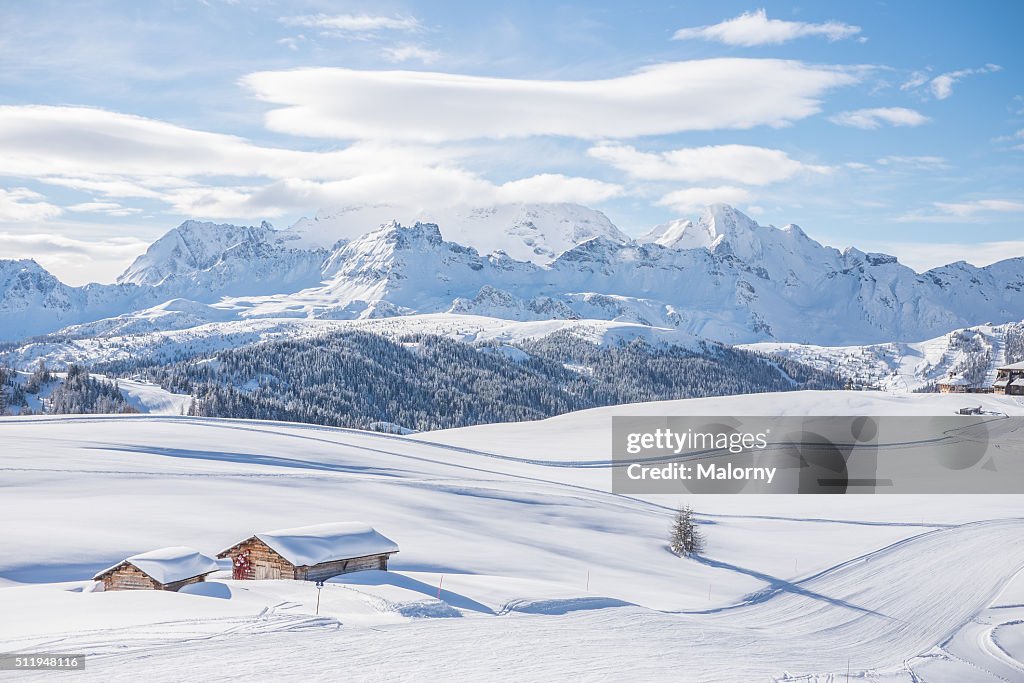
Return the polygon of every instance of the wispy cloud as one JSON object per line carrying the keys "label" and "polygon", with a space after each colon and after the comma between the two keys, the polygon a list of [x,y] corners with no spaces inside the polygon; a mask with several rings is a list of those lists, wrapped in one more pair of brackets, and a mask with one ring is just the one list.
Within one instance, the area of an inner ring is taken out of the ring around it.
{"label": "wispy cloud", "polygon": [[[132,260],[146,249],[148,242],[134,237],[99,238],[92,236],[87,240],[77,239],[60,234],[34,230],[29,233],[20,233],[0,231],[0,252],[7,258],[31,258],[69,284],[77,285],[84,284],[123,270]],[[97,227],[85,224],[76,226],[80,230],[95,234]]]}
{"label": "wispy cloud", "polygon": [[996,212],[1001,213],[1024,213],[1024,202],[1015,200],[1003,199],[983,199],[970,201],[954,203],[937,202],[934,206],[949,214],[961,217],[970,217],[980,213]]}
{"label": "wispy cloud", "polygon": [[46,202],[43,195],[25,188],[0,189],[0,222],[27,223],[43,221],[57,217],[62,213],[62,209],[56,205]]}
{"label": "wispy cloud", "polygon": [[950,97],[953,93],[953,86],[968,76],[998,72],[1003,68],[999,65],[990,63],[978,68],[966,68],[943,73],[933,77],[926,71],[918,71],[913,73],[910,78],[901,85],[900,89],[906,91],[918,90],[923,87],[936,99],[942,100]]}
{"label": "wispy cloud", "polygon": [[1012,145],[1012,149],[1024,151],[1024,129],[1020,129],[1010,135],[998,137],[994,139],[995,142],[1006,143],[1004,142],[1017,143]]}
{"label": "wispy cloud", "polygon": [[405,45],[394,47],[385,47],[383,51],[385,58],[392,62],[398,63],[410,61],[416,61],[426,64],[431,64],[441,60],[442,54],[438,51],[429,49],[415,45]]}
{"label": "wispy cloud", "polygon": [[839,125],[864,129],[876,129],[886,124],[894,126],[916,126],[921,125],[929,121],[928,117],[915,110],[901,107],[890,107],[886,108],[868,108],[842,112],[829,117],[830,121]]}
{"label": "wispy cloud", "polygon": [[673,40],[700,39],[719,42],[727,45],[748,47],[763,45],[778,45],[798,38],[810,36],[822,36],[832,42],[858,35],[861,31],[860,27],[839,22],[811,23],[770,19],[763,8],[716,24],[679,29],[673,36]]}
{"label": "wispy cloud", "polygon": [[824,166],[806,164],[791,158],[785,151],[754,146],[732,144],[678,149],[658,153],[642,152],[631,146],[615,143],[602,143],[587,150],[590,156],[608,163],[636,178],[647,180],[674,180],[692,182],[703,182],[709,180],[720,180],[751,185],[765,185],[789,179],[801,172],[827,173],[829,169]]}
{"label": "wispy cloud", "polygon": [[875,161],[878,165],[885,166],[911,168],[920,170],[935,169],[947,169],[951,167],[944,157],[929,155],[910,156],[894,155],[888,155]]}
{"label": "wispy cloud", "polygon": [[360,14],[317,14],[282,17],[278,20],[286,26],[315,28],[345,33],[353,33],[370,32],[382,30],[413,32],[422,30],[423,24],[414,16],[391,16]]}
{"label": "wispy cloud", "polygon": [[710,204],[718,203],[737,204],[748,201],[751,197],[749,190],[740,187],[730,186],[718,186],[716,187],[692,187],[671,192],[662,197],[657,203],[662,206],[669,207],[681,213],[693,213]]}
{"label": "wispy cloud", "polygon": [[[782,126],[820,111],[820,98],[831,89],[857,82],[860,76],[852,70],[811,65],[789,60],[761,59],[714,59],[657,64],[623,77],[586,81],[523,80],[431,72],[387,71],[361,71],[339,68],[315,68],[251,73],[241,82],[260,99],[280,106],[267,113],[266,125],[275,131],[305,136],[346,139],[385,139],[426,142],[547,135],[589,139],[622,138],[696,130],[743,129],[761,125]],[[381,106],[382,102],[411,102],[432,102],[430,107]]]}
{"label": "wispy cloud", "polygon": [[68,211],[83,213],[97,213],[112,216],[127,216],[142,213],[141,209],[130,207],[126,207],[116,202],[102,201],[93,201],[89,202],[78,203],[67,207]]}
{"label": "wispy cloud", "polygon": [[290,36],[277,40],[276,43],[293,51],[298,51],[301,45],[306,39],[304,35],[300,34],[295,36]]}
{"label": "wispy cloud", "polygon": [[1024,214],[1024,201],[1004,198],[991,198],[956,202],[934,202],[931,210],[919,210],[910,212],[897,216],[894,220],[898,222],[914,223],[923,222],[968,222],[981,219],[986,216],[990,217],[994,214]]}
{"label": "wispy cloud", "polygon": [[945,99],[951,96],[953,92],[953,85],[964,78],[971,75],[997,72],[1001,70],[1000,65],[988,64],[983,67],[974,69],[964,69],[941,74],[930,81],[930,90],[936,99]]}
{"label": "wispy cloud", "polygon": [[[457,166],[461,151],[434,147],[358,142],[338,151],[316,152],[261,146],[240,137],[194,130],[160,121],[103,110],[72,107],[0,106],[0,175],[32,178],[42,183],[86,191],[104,198],[74,205],[71,210],[123,215],[134,208],[113,200],[137,199],[161,201],[180,214],[219,218],[272,217],[311,207],[344,203],[375,203],[403,196],[411,206],[436,206],[440,203],[476,205],[516,201],[600,202],[621,192],[619,185],[555,173],[542,173],[497,184]],[[22,188],[0,193],[0,219],[21,221],[54,217],[62,211],[38,194]]]}

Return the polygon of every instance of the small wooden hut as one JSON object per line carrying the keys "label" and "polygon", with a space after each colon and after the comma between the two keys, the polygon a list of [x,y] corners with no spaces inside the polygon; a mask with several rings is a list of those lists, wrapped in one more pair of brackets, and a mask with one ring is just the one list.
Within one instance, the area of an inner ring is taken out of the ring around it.
{"label": "small wooden hut", "polygon": [[94,579],[103,583],[103,591],[126,590],[159,590],[178,591],[182,586],[206,580],[205,576],[219,569],[215,559],[202,554],[193,548],[179,546],[158,549],[129,557],[115,565],[96,574]]}
{"label": "small wooden hut", "polygon": [[386,570],[389,557],[399,551],[398,545],[368,525],[357,522],[338,522],[258,533],[230,547],[218,554],[219,558],[232,558],[233,578],[246,580],[285,579],[320,581],[342,574],[364,570]]}

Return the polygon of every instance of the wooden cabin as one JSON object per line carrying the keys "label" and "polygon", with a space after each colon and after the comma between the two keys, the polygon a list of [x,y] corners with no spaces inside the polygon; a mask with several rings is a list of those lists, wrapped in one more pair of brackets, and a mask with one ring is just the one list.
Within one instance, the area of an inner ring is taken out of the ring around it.
{"label": "wooden cabin", "polygon": [[246,580],[281,579],[320,581],[342,574],[364,570],[387,570],[388,558],[399,551],[397,544],[366,524],[355,522],[338,522],[258,533],[217,554],[219,558],[231,558],[234,579]]}
{"label": "wooden cabin", "polygon": [[971,390],[972,386],[964,377],[951,375],[938,382],[939,393],[967,393]]}
{"label": "wooden cabin", "polygon": [[129,557],[115,565],[96,574],[93,579],[102,582],[104,591],[129,590],[161,590],[176,591],[185,585],[204,581],[207,575],[219,569],[215,559],[200,553],[192,548],[179,546],[158,549]]}
{"label": "wooden cabin", "polygon": [[1024,395],[1024,362],[1019,362],[997,368],[997,376],[993,386],[993,392],[997,394],[1020,395]]}

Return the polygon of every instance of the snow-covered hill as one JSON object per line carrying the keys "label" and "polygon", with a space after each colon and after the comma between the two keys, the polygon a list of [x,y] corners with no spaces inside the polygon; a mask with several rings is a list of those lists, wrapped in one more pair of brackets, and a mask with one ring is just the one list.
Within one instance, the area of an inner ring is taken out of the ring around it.
{"label": "snow-covered hill", "polygon": [[942,336],[916,343],[888,343],[858,346],[833,347],[786,343],[759,343],[742,346],[756,351],[780,355],[820,369],[839,369],[857,385],[889,391],[916,391],[932,389],[943,380],[955,378],[969,385],[990,386],[995,379],[996,367],[1024,360],[1024,322],[999,325],[982,325],[954,330]]}
{"label": "snow-covered hill", "polygon": [[[405,437],[281,423],[146,416],[0,419],[4,474],[0,610],[19,618],[0,620],[0,650],[32,653],[56,647],[88,656],[81,680],[239,678],[255,666],[274,680],[314,680],[337,676],[399,679],[428,678],[477,681],[507,674],[519,680],[590,679],[662,680],[683,674],[693,681],[844,680],[903,681],[1018,680],[1024,657],[1016,642],[1024,585],[1012,579],[1024,565],[1020,496],[831,496],[825,508],[820,496],[701,496],[692,498],[709,544],[701,560],[680,560],[664,548],[675,497],[612,495],[605,428],[619,409],[634,414],[802,413],[824,403],[836,414],[946,414],[957,397],[837,392],[691,400],[586,411],[536,423],[482,427]],[[91,574],[139,551],[183,543],[212,554],[261,529],[350,519],[367,521],[400,545],[388,571],[351,574],[329,581],[320,594],[309,582],[232,580],[224,573],[182,593],[154,591],[89,592]],[[984,397],[1003,412],[1022,414],[1021,407],[1008,398]]]}
{"label": "snow-covered hill", "polygon": [[[0,262],[0,335],[7,339],[53,331],[65,326],[117,318],[67,331],[78,335],[111,332],[259,318],[361,319],[437,313],[476,314],[516,321],[585,319],[637,323],[730,343],[774,341],[824,345],[913,342],[971,325],[1024,319],[1024,257],[979,268],[960,262],[918,274],[888,255],[822,246],[793,224],[780,228],[761,226],[730,206],[713,205],[698,219],[661,226],[637,241],[628,240],[601,214],[569,205],[517,206],[468,210],[450,224],[389,222],[351,239],[336,240],[339,231],[306,221],[286,231],[187,222],[160,239],[123,274],[118,285],[65,286],[33,262]],[[331,248],[313,246],[313,234],[330,234]],[[165,315],[161,307],[172,298],[196,303],[175,302],[176,315]],[[344,213],[346,226],[360,213]]]}

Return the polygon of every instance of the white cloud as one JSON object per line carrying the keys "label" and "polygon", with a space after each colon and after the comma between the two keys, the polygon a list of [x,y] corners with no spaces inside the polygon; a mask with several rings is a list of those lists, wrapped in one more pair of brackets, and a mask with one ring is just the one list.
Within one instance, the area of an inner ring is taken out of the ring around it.
{"label": "white cloud", "polygon": [[700,39],[719,42],[728,45],[746,47],[764,45],[778,45],[800,37],[813,36],[823,36],[831,42],[854,36],[862,32],[860,27],[833,21],[817,24],[768,18],[764,9],[753,12],[747,12],[736,17],[717,24],[679,29],[673,36],[673,40]]}
{"label": "white cloud", "polygon": [[0,188],[0,222],[23,223],[43,221],[57,217],[62,213],[62,209],[45,201],[45,196],[25,188],[4,189]]}
{"label": "white cloud", "polygon": [[925,84],[929,81],[930,77],[928,73],[923,71],[914,71],[908,80],[901,84],[900,89],[904,91],[917,89]]}
{"label": "white cloud", "polygon": [[122,206],[121,204],[114,202],[110,202],[92,201],[75,204],[67,207],[69,211],[80,212],[99,213],[112,216],[126,216],[141,213],[140,209]]}
{"label": "white cloud", "polygon": [[899,167],[906,167],[920,170],[937,169],[946,169],[950,168],[949,164],[943,157],[928,155],[912,156],[888,155],[877,160],[876,163],[882,166]]}
{"label": "white cloud", "polygon": [[876,129],[885,124],[896,126],[916,126],[921,125],[929,121],[928,117],[915,110],[901,107],[891,107],[887,108],[869,108],[842,112],[830,117],[829,120],[839,125],[864,129]]}
{"label": "white cloud", "polygon": [[961,223],[981,220],[987,215],[987,220],[992,220],[992,214],[1009,214],[1024,213],[1024,201],[1012,199],[996,198],[994,199],[971,200],[958,202],[936,202],[932,204],[934,210],[916,210],[905,213],[894,218],[895,222],[912,223]]}
{"label": "white cloud", "polygon": [[997,72],[1001,70],[1000,65],[990,64],[986,64],[984,67],[972,69],[965,69],[944,73],[931,79],[929,83],[929,88],[931,92],[936,99],[945,99],[951,96],[953,91],[953,85],[960,80],[971,75]]}
{"label": "white cloud", "polygon": [[706,206],[715,203],[724,203],[734,205],[750,200],[750,193],[747,189],[731,186],[719,186],[717,187],[694,187],[678,190],[664,195],[657,203],[662,206],[666,206],[682,213],[694,213]]}
{"label": "white cloud", "polygon": [[1024,202],[1020,201],[1004,199],[984,199],[956,203],[936,202],[935,206],[944,212],[959,217],[970,217],[980,213],[1024,213]]}
{"label": "white cloud", "polygon": [[411,32],[422,30],[423,26],[419,20],[412,16],[386,16],[362,14],[339,14],[333,15],[318,14],[286,17],[281,17],[278,21],[287,26],[315,28],[346,33],[372,32],[378,30],[389,30]]}
{"label": "white cloud", "polygon": [[88,181],[124,177],[152,180],[141,184],[139,196],[153,196],[152,185],[159,185],[161,179],[201,176],[245,176],[280,178],[296,176],[332,178],[349,176],[368,165],[436,161],[447,153],[423,148],[383,147],[364,142],[335,152],[309,152],[260,146],[240,137],[185,128],[156,120],[93,108],[25,105],[0,107],[0,173],[7,175],[76,177]]}
{"label": "white cloud", "polygon": [[110,274],[122,271],[133,259],[147,248],[148,242],[131,237],[117,237],[101,239],[80,240],[59,234],[33,231],[30,235],[0,231],[0,252],[7,258],[32,258],[67,284],[78,285],[88,282],[107,279]]}
{"label": "white cloud", "polygon": [[281,39],[277,40],[277,44],[284,46],[293,51],[298,51],[300,44],[305,41],[305,36],[300,34],[300,35],[286,37]]}
{"label": "white cloud", "polygon": [[805,164],[790,157],[784,151],[754,146],[732,144],[679,149],[658,153],[641,152],[633,147],[616,143],[602,143],[587,150],[590,156],[609,163],[636,178],[647,180],[675,180],[691,182],[702,182],[708,180],[721,180],[752,185],[764,185],[789,179],[801,172],[828,173],[828,167]]}
{"label": "white cloud", "polygon": [[409,61],[418,61],[424,64],[431,64],[441,59],[442,55],[439,51],[432,50],[414,45],[407,45],[396,47],[388,47],[383,50],[385,58],[390,61],[398,63]]}
{"label": "white cloud", "polygon": [[620,186],[587,178],[569,177],[559,174],[540,174],[531,177],[507,182],[494,188],[494,202],[487,201],[483,204],[537,201],[537,197],[548,197],[545,201],[570,202],[584,204],[601,202],[621,194],[622,190]]}
{"label": "white cloud", "polygon": [[[427,207],[442,201],[457,203],[490,203],[513,200],[599,202],[620,192],[618,185],[548,173],[497,184],[456,166],[464,150],[416,145],[399,146],[360,141],[338,151],[310,152],[260,146],[239,137],[193,130],[159,121],[102,110],[71,107],[0,106],[0,175],[33,178],[44,183],[84,191],[104,198],[74,205],[71,210],[120,214],[137,209],[109,199],[142,199],[163,202],[182,214],[212,218],[255,219],[347,201],[372,203],[406,197]],[[28,203],[42,197],[19,194],[9,212],[56,215],[61,210],[48,204]]]}
{"label": "white cloud", "polygon": [[266,114],[266,123],[271,130],[303,136],[345,139],[383,139],[424,142],[551,135],[588,139],[623,138],[698,130],[745,129],[761,125],[782,126],[820,112],[820,98],[830,89],[854,83],[861,78],[855,70],[809,65],[795,61],[768,59],[712,59],[656,64],[623,77],[589,81],[552,81],[512,79],[410,71],[362,71],[340,68],[310,68],[252,73],[241,80],[259,99],[281,106]]}
{"label": "white cloud", "polygon": [[348,179],[322,182],[299,179],[287,179],[259,187],[208,187],[186,188],[169,192],[167,199],[179,213],[217,218],[248,216],[274,217],[290,210],[307,210],[311,207],[389,203],[414,211],[431,210],[457,206],[482,206],[514,202],[552,202],[597,203],[621,194],[621,187],[600,181],[554,174],[541,174],[500,184],[496,184],[462,169],[438,167],[402,167],[365,173]]}

